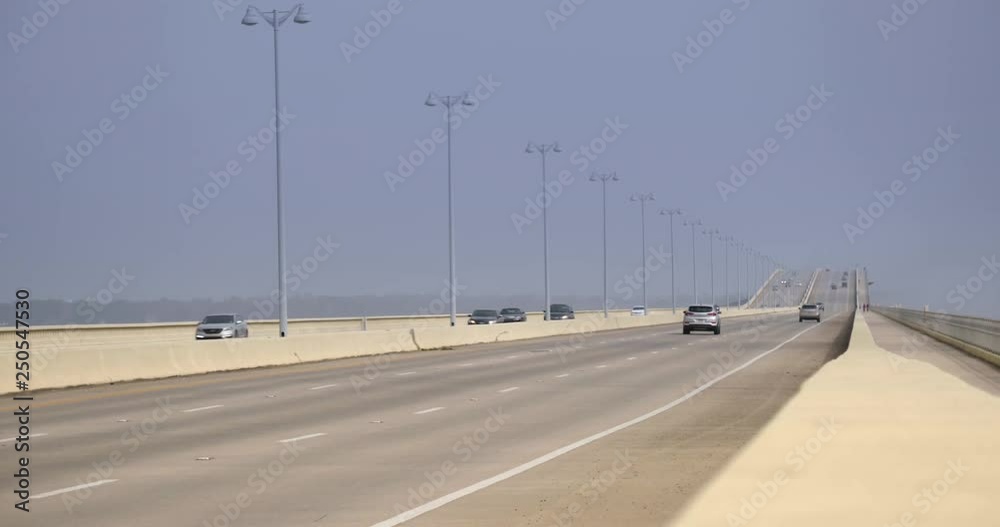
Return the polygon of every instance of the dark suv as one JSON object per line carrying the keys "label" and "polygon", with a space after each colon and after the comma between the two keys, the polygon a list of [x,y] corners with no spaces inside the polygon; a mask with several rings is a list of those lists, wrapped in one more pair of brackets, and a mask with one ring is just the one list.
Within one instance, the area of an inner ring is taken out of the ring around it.
{"label": "dark suv", "polygon": [[551,304],[549,312],[549,320],[560,320],[575,319],[575,314],[573,309],[571,306],[564,304]]}
{"label": "dark suv", "polygon": [[501,318],[503,323],[512,322],[523,322],[527,321],[527,315],[521,308],[503,308],[500,312]]}

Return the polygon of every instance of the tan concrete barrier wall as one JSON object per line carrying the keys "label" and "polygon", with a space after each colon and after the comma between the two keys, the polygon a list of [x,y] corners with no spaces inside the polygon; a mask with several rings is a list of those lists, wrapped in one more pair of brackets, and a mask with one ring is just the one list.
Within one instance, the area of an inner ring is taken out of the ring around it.
{"label": "tan concrete barrier wall", "polygon": [[862,313],[858,312],[848,351],[822,368],[752,441],[708,484],[671,525],[683,526],[726,527],[735,525],[841,527],[847,525],[946,527],[996,525],[997,476],[1000,472],[1000,453],[995,446],[1000,433],[1000,400],[925,362],[908,359],[877,346]]}
{"label": "tan concrete barrier wall", "polygon": [[[287,338],[266,337],[198,342],[192,338],[181,341],[154,343],[145,342],[133,343],[111,342],[95,346],[54,348],[41,345],[32,332],[31,385],[34,390],[168,377],[327,360],[356,356],[456,347],[464,345],[562,335],[587,335],[593,332],[674,323],[681,320],[682,315],[661,314],[642,317],[617,316],[606,319],[599,313],[579,315],[576,320],[454,327],[420,327],[401,329],[292,334]],[[724,313],[724,319],[794,310],[761,310],[731,311]],[[13,351],[0,350],[0,369],[13,372],[15,357]],[[9,393],[11,385],[0,385],[0,393]]]}
{"label": "tan concrete barrier wall", "polygon": [[[105,325],[46,326],[30,327],[30,335],[40,346],[59,349],[98,347],[114,344],[133,343],[131,344],[181,342],[193,340],[196,326],[195,322]],[[417,315],[413,316],[392,316],[306,319],[289,319],[289,333],[295,335],[362,330],[366,325],[368,330],[401,329],[420,327],[450,327],[448,315]],[[250,321],[249,326],[251,338],[266,337],[278,337],[278,320]],[[13,349],[16,330],[9,328],[0,328],[0,350]],[[543,315],[539,312],[528,313],[528,321],[541,321]],[[609,313],[615,316],[629,316],[630,310],[614,310]],[[460,315],[458,323],[465,325],[467,315]],[[578,311],[578,315],[597,313],[597,311]]]}

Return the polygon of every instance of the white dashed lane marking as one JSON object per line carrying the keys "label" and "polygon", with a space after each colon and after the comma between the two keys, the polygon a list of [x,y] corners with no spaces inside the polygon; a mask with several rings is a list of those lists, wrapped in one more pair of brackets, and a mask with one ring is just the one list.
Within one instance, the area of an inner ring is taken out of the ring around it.
{"label": "white dashed lane marking", "polygon": [[219,408],[223,407],[224,405],[219,404],[221,405],[214,405],[184,410],[183,413],[190,413]]}

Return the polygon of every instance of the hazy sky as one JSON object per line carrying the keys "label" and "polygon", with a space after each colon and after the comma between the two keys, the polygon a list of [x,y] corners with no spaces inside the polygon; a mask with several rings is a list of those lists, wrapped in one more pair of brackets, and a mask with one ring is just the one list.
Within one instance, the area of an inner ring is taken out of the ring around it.
{"label": "hazy sky", "polygon": [[[407,178],[390,187],[385,176],[444,125],[441,110],[422,105],[430,90],[453,95],[493,80],[453,133],[458,278],[466,294],[541,291],[541,221],[518,230],[513,220],[540,191],[540,159],[524,153],[526,141],[560,141],[565,151],[549,158],[550,180],[565,170],[566,182],[548,210],[552,293],[601,293],[600,186],[585,179],[596,168],[615,170],[623,181],[609,186],[609,251],[611,284],[639,266],[639,207],[626,199],[634,191],[655,191],[657,200],[647,208],[647,244],[665,248],[668,229],[659,208],[675,206],[795,268],[869,266],[875,300],[1000,316],[1000,279],[986,280],[964,305],[949,299],[949,291],[973,277],[998,250],[998,63],[1000,7],[995,1],[801,0],[629,1],[513,0],[498,2],[385,0],[364,2],[309,2],[312,24],[284,26],[280,39],[288,263],[300,265],[326,241],[340,246],[291,291],[295,294],[381,294],[441,291],[447,276],[446,154],[442,144]],[[239,24],[247,4],[238,0],[75,1],[49,17],[35,1],[3,2],[5,48],[0,51],[3,114],[0,225],[0,292],[28,286],[36,297],[77,298],[96,294],[124,269],[128,284],[115,298],[265,295],[276,286],[275,166],[273,142],[256,150],[247,137],[268,139],[274,101],[272,35],[266,22],[251,28]],[[852,242],[844,230],[896,180],[904,192]],[[723,199],[717,184],[765,144],[773,150],[752,176]],[[676,225],[678,287],[690,289],[691,230]],[[397,11],[373,39],[346,55],[358,32],[377,33],[372,10]],[[591,162],[578,151],[603,135],[616,139]],[[228,166],[240,172],[216,195],[210,174]],[[669,271],[656,271],[647,286],[659,295],[669,289]],[[73,169],[67,151],[103,135]],[[687,41],[712,28],[718,33],[700,52]],[[918,171],[906,163],[917,154],[937,160]],[[698,235],[699,264],[707,262],[707,240]],[[263,9],[292,7],[283,2],[255,4]],[[805,104],[795,125],[784,117]],[[195,199],[195,189],[214,195],[204,203]],[[45,22],[36,32],[22,17]],[[560,5],[576,10],[560,19]]]}

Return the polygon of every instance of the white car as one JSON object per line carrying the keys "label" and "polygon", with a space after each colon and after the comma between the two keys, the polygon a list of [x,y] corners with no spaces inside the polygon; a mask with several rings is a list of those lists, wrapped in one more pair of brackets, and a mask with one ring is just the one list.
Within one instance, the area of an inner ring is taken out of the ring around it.
{"label": "white car", "polygon": [[631,310],[631,316],[644,316],[647,314],[645,306],[634,306]]}
{"label": "white car", "polygon": [[699,305],[692,305],[684,312],[683,325],[683,334],[688,335],[692,330],[706,331],[710,331],[717,335],[721,333],[721,318],[720,311],[717,306],[701,304]]}

